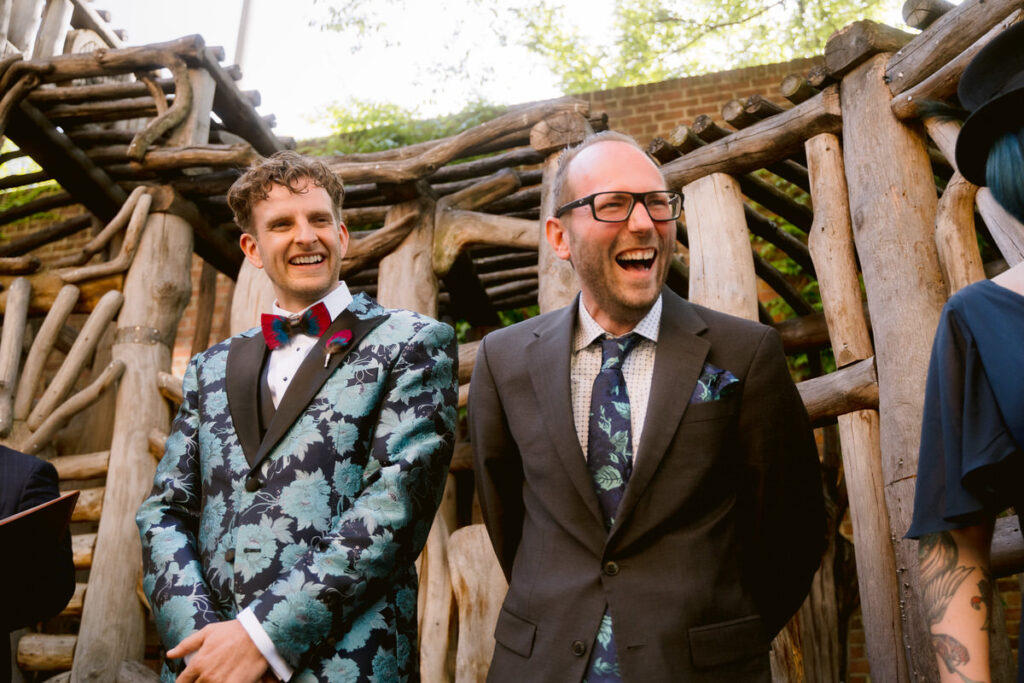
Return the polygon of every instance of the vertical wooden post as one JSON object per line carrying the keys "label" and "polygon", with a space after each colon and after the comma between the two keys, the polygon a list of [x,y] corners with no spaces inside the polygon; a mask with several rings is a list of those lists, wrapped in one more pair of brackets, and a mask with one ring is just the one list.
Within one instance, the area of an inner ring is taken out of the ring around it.
{"label": "vertical wooden post", "polygon": [[[412,214],[418,214],[416,226],[393,252],[381,259],[378,274],[378,300],[385,307],[402,308],[437,317],[439,284],[433,264],[436,201],[421,191],[420,196],[393,205],[385,218],[385,229]],[[445,521],[454,505],[454,496],[448,491],[435,518],[424,549],[419,560],[419,623],[423,626],[420,630],[420,676],[425,683],[442,683],[449,678],[446,664],[452,595],[447,563],[448,526]],[[448,486],[453,485],[453,478],[449,476]]]}
{"label": "vertical wooden post", "polygon": [[185,146],[209,143],[210,120],[210,113],[212,109],[216,86],[212,76],[204,69],[189,69],[188,76],[192,91],[192,105],[187,116],[172,133],[168,142],[169,146]]}
{"label": "vertical wooden post", "polygon": [[690,262],[689,299],[693,302],[727,313],[752,320],[758,320],[756,280],[742,197],[738,184],[730,175],[715,173],[699,179],[683,187],[686,203],[686,220],[689,238]]}
{"label": "vertical wooden post", "polygon": [[432,264],[435,210],[435,201],[431,198],[422,196],[395,204],[388,211],[385,221],[385,228],[403,219],[410,213],[419,214],[416,226],[393,252],[380,260],[378,275],[378,301],[385,307],[402,308],[437,317],[439,284]]}
{"label": "vertical wooden post", "polygon": [[[868,658],[873,678],[880,681],[904,682],[908,680],[907,664],[902,656],[902,631],[898,610],[899,597],[895,557],[890,539],[889,513],[885,503],[877,411],[869,410],[842,415],[838,419],[845,477],[853,526],[858,578]],[[809,247],[817,272],[820,291],[837,366],[842,367],[874,355],[862,304],[843,160],[838,138],[830,133],[810,138],[805,144],[814,210],[814,220],[809,236]]]}
{"label": "vertical wooden post", "polygon": [[538,302],[541,314],[570,304],[579,290],[578,280],[570,263],[557,257],[546,239],[545,220],[554,213],[556,199],[553,195],[552,185],[557,168],[560,152],[549,154],[543,166],[542,197],[540,211],[540,235],[538,247]]}
{"label": "vertical wooden post", "polygon": [[890,108],[891,93],[884,79],[889,55],[880,53],[844,77],[840,91],[843,116],[843,144],[854,236],[862,267],[874,335],[880,394],[880,439],[886,500],[889,510],[890,532],[895,550],[905,653],[912,680],[937,681],[938,675],[928,629],[919,610],[921,592],[915,542],[902,539],[911,521],[926,374],[932,341],[945,296],[934,240],[937,199],[932,171],[922,133],[896,120]]}
{"label": "vertical wooden post", "polygon": [[122,660],[143,658],[145,619],[136,591],[141,570],[141,548],[134,514],[151,486],[156,463],[148,451],[148,433],[153,427],[167,432],[171,414],[157,387],[157,372],[170,370],[172,347],[177,325],[191,293],[190,270],[193,234],[189,223],[171,214],[159,213],[150,215],[133,264],[124,281],[125,300],[118,320],[118,330],[112,355],[127,365],[118,390],[113,440],[111,446],[105,495],[71,677],[71,681],[114,681]]}
{"label": "vertical wooden post", "polygon": [[46,0],[42,16],[42,21],[32,49],[32,55],[33,59],[46,58],[62,54],[67,33],[69,29],[73,8],[72,0]]}

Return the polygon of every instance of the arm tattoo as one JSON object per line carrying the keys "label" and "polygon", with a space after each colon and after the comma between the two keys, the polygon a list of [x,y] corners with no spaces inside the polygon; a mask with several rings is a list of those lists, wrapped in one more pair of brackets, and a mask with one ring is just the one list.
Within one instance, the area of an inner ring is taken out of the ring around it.
{"label": "arm tattoo", "polygon": [[[959,550],[951,534],[945,531],[924,536],[920,539],[918,551],[921,573],[921,581],[927,622],[930,628],[941,622],[956,591],[975,567],[959,565]],[[973,683],[957,668],[970,662],[969,650],[959,641],[951,635],[931,633],[933,649],[950,673],[955,673],[966,683]],[[986,576],[978,584],[981,595],[971,597],[971,606],[978,611],[984,605],[990,613],[991,601],[991,588]],[[985,629],[989,625],[986,618]]]}

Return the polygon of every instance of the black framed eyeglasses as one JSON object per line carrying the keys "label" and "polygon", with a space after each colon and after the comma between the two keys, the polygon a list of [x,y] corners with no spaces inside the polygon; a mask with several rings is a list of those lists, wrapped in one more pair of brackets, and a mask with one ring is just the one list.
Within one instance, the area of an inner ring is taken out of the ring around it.
{"label": "black framed eyeglasses", "polygon": [[563,205],[556,210],[555,217],[560,217],[567,212],[579,207],[589,205],[594,219],[601,222],[620,222],[628,220],[637,202],[643,203],[652,221],[669,221],[678,219],[681,214],[683,199],[679,193],[671,191],[630,192],[624,191],[611,191],[595,193]]}

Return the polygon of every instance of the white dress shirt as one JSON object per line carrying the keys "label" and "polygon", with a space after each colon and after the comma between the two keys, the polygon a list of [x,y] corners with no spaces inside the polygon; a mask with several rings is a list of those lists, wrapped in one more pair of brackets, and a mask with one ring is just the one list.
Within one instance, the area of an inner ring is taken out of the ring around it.
{"label": "white dress shirt", "polygon": [[[270,352],[265,372],[273,403],[276,408],[302,362],[317,343],[319,338],[297,332],[284,344]],[[275,675],[283,681],[288,681],[294,673],[293,669],[280,655],[269,637],[250,609],[246,607],[238,614],[237,618],[268,663]],[[332,321],[349,306],[353,298],[344,282],[340,282],[336,288],[306,309],[297,312],[287,311],[279,307],[276,299],[273,305],[272,312],[277,315],[290,316],[303,313],[316,303],[323,302],[327,308]]]}
{"label": "white dress shirt", "polygon": [[[578,439],[585,458],[587,454],[589,435],[589,415],[593,384],[601,368],[602,352],[600,346],[592,343],[600,337],[615,338],[596,322],[586,309],[581,299],[573,338],[570,377],[574,422]],[[630,403],[632,453],[635,457],[641,437],[648,406],[662,309],[662,298],[660,294],[649,311],[637,324],[632,331],[642,336],[623,362],[622,370]]]}

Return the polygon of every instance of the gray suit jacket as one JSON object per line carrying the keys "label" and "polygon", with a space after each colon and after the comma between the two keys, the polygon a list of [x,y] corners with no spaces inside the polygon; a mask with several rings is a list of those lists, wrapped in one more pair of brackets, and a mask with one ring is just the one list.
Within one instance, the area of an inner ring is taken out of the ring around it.
{"label": "gray suit jacket", "polygon": [[[804,600],[824,546],[825,517],[817,453],[804,408],[788,372],[779,337],[771,328],[690,304],[666,289],[648,411],[632,475],[613,528],[606,532],[572,418],[569,370],[576,304],[487,335],[481,346],[472,377],[469,418],[479,496],[491,540],[510,585],[495,631],[497,643],[489,681],[581,681],[604,606],[609,605],[624,681],[769,681],[769,642]],[[694,388],[708,364],[731,371],[740,381],[739,390],[723,399],[690,403]]]}

